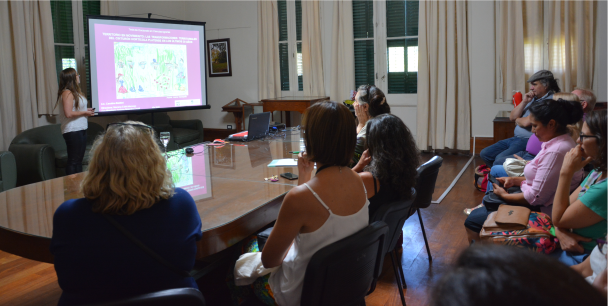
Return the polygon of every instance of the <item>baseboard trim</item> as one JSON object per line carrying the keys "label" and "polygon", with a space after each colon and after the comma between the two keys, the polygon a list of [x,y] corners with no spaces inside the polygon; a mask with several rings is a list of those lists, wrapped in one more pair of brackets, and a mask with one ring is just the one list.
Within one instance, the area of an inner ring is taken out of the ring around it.
{"label": "baseboard trim", "polygon": [[230,135],[236,133],[236,129],[222,129],[204,128],[204,141],[212,141],[216,139],[224,139],[228,137]]}
{"label": "baseboard trim", "polygon": [[473,141],[475,138],[475,150],[474,154],[478,154],[485,148],[493,144],[494,144],[494,138],[492,137],[474,137],[476,138],[471,137],[470,142],[470,153],[472,153],[474,146]]}

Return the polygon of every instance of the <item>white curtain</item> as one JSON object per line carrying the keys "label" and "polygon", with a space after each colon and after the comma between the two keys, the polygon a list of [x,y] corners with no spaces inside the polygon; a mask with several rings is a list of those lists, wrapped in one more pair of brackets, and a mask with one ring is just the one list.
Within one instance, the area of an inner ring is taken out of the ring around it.
{"label": "white curtain", "polygon": [[[302,11],[302,55],[303,77],[303,92],[304,96],[325,96],[323,70],[322,45],[321,38],[319,0],[301,1]],[[352,62],[349,64],[352,66]],[[352,32],[352,23],[351,30]]]}
{"label": "white curtain", "polygon": [[500,1],[495,3],[497,10],[496,18],[497,22],[497,55],[499,64],[499,68],[501,72],[497,78],[498,84],[498,98],[508,102],[511,98],[514,90],[525,93],[526,89],[526,80],[524,72],[524,26],[522,10],[522,1]]}
{"label": "white curtain", "polygon": [[470,150],[470,84],[468,43],[467,32],[467,1],[450,1],[432,0],[420,2],[419,15],[419,61],[418,84],[417,123],[417,145],[421,148]]}
{"label": "white curtain", "polygon": [[118,1],[110,0],[101,0],[100,3],[100,11],[101,15],[105,15],[114,16],[118,15]]}
{"label": "white curtain", "polygon": [[598,6],[596,1],[535,1],[514,0],[496,2],[497,8],[497,54],[500,70],[498,78],[498,97],[506,101],[510,101],[514,90],[525,92],[528,87],[526,80],[537,71],[543,69],[551,70],[557,79],[562,91],[572,91],[574,87],[587,88],[593,88],[596,18],[595,8]]}
{"label": "white curtain", "polygon": [[51,9],[49,1],[0,1],[0,129],[0,150],[6,150],[11,140],[18,134],[25,130],[30,129],[38,125],[38,115],[52,114],[58,88],[55,65],[54,41]]}
{"label": "white curtain", "polygon": [[279,49],[278,46],[278,10],[276,1],[268,1],[260,0],[258,3],[258,96],[259,100],[269,98],[281,97],[280,78]]}
{"label": "white curtain", "polygon": [[330,68],[331,72],[330,97],[335,101],[341,101],[350,99],[350,90],[355,89],[354,66],[354,52],[352,6],[352,0],[336,0],[333,2],[332,49]]}
{"label": "white curtain", "polygon": [[594,72],[595,28],[596,21],[595,10],[597,6],[597,1],[545,1],[544,3],[548,18],[548,40],[549,68],[560,81],[561,90],[571,92],[575,87],[584,88],[592,88]]}

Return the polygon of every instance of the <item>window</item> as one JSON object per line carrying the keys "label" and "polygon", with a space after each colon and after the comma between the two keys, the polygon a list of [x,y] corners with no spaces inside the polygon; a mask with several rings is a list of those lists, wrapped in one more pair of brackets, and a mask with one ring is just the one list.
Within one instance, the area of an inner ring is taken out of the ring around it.
{"label": "window", "polygon": [[[354,0],[353,5],[353,23],[355,58],[355,86],[374,84],[390,94],[417,93],[418,53],[418,1],[398,1],[388,0],[383,2],[359,1]],[[383,52],[374,52],[374,50],[386,50]]]}
{"label": "window", "polygon": [[90,91],[90,73],[88,63],[89,58],[88,35],[88,26],[86,23],[86,15],[100,15],[100,1],[51,1],[51,5],[55,48],[56,66],[57,76],[64,69],[71,67],[76,69],[81,76],[81,89],[86,95],[88,100],[91,100]]}
{"label": "window", "polygon": [[374,57],[374,22],[373,17],[374,13],[372,1],[360,1],[353,1],[353,23],[355,71],[355,88],[357,88],[361,85],[370,85],[375,84],[374,76],[375,72]]}
{"label": "window", "polygon": [[[280,73],[281,90],[294,92],[299,91],[303,91],[303,77],[302,54],[302,15],[301,0],[291,1],[277,0],[278,10],[279,32],[279,51]],[[297,88],[291,88],[292,84],[297,84]]]}

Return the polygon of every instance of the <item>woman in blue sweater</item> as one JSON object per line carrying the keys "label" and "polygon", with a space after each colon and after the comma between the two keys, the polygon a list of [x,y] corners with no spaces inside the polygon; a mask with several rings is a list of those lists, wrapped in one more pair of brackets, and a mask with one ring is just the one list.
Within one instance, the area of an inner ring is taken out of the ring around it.
{"label": "woman in blue sweater", "polygon": [[[196,251],[196,241],[202,237],[200,216],[192,197],[182,189],[175,188],[154,135],[152,128],[140,122],[129,121],[109,125],[107,131],[94,142],[89,169],[81,186],[84,198],[68,200],[57,209],[54,215],[51,247],[59,284],[63,291],[58,305],[79,305],[124,298],[140,294],[167,289],[189,287],[197,288],[195,281],[186,274],[194,267]],[[128,238],[113,224],[112,219],[172,266],[172,269],[162,264]]]}

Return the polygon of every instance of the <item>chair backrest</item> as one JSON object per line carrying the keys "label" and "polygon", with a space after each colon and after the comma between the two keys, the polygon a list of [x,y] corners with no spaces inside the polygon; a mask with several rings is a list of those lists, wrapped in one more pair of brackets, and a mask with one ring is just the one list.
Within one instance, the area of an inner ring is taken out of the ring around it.
{"label": "chair backrest", "polygon": [[435,156],[422,165],[417,169],[417,180],[415,189],[417,193],[416,199],[413,204],[413,208],[425,208],[430,206],[432,199],[439,170],[442,164],[443,160],[440,156]]}
{"label": "chair backrest", "polygon": [[388,229],[385,246],[384,247],[384,254],[394,249],[400,237],[405,222],[409,217],[410,208],[417,197],[416,189],[412,188],[412,195],[410,199],[405,201],[403,200],[399,200],[382,204],[375,212],[373,216],[370,216],[370,223],[378,221],[383,221],[388,225]]}
{"label": "chair backrest", "polygon": [[177,289],[171,289],[154,292],[120,300],[96,304],[90,305],[88,306],[162,306],[169,305],[192,306],[205,306],[205,301],[203,295],[199,290],[192,288],[179,288]]}
{"label": "chair backrest", "polygon": [[384,222],[380,221],[371,224],[355,234],[329,245],[316,252],[311,259],[307,267],[304,281],[301,302],[301,306],[318,305],[358,305],[363,301],[371,285],[377,278],[382,268],[380,259],[383,255],[383,246],[388,227]]}

